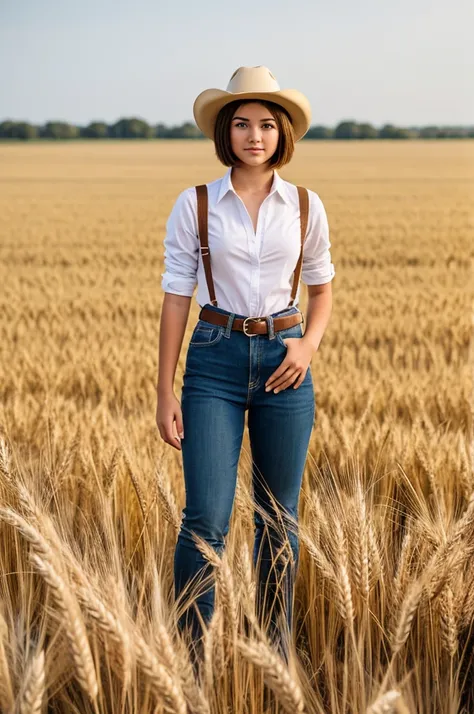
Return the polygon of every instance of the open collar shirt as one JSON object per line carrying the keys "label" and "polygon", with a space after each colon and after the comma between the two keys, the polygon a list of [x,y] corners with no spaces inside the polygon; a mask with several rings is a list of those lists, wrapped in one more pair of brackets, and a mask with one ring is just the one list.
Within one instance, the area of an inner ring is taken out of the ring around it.
{"label": "open collar shirt", "polygon": [[[237,314],[258,317],[268,315],[286,308],[290,302],[293,275],[300,252],[301,242],[299,204],[297,186],[282,179],[275,169],[271,190],[262,203],[259,212],[256,232],[244,202],[234,189],[231,179],[231,166],[225,175],[207,184],[208,194],[208,237],[213,281],[218,307]],[[194,186],[185,189],[178,195],[167,221],[164,243],[165,272],[161,274],[163,291],[191,297],[197,284],[196,300],[201,307],[210,301],[200,247],[197,216],[197,198]],[[318,194],[309,189],[309,218],[304,246],[301,279],[307,285],[323,284],[332,280],[336,271],[331,260],[328,220],[325,209]],[[299,303],[300,283],[294,304]]]}

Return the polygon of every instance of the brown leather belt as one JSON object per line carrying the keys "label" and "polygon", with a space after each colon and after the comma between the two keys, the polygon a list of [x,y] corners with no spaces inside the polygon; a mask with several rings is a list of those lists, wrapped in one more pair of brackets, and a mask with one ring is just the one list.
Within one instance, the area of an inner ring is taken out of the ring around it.
{"label": "brown leather belt", "polygon": [[[238,330],[243,332],[249,336],[268,333],[268,324],[265,317],[255,317],[239,318],[235,317],[232,326],[232,330]],[[273,318],[274,328],[275,332],[291,327],[304,322],[304,316],[300,311],[286,316],[281,316]],[[228,316],[224,314],[202,307],[198,318],[216,325],[227,326],[228,320]]]}

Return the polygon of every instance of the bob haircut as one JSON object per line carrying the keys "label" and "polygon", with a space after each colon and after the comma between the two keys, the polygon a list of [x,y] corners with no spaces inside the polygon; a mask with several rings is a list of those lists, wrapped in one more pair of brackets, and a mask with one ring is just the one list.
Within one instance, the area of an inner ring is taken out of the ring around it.
{"label": "bob haircut", "polygon": [[246,104],[256,102],[267,108],[274,118],[278,128],[279,134],[277,149],[269,161],[270,168],[278,169],[291,161],[294,151],[294,131],[289,114],[283,107],[271,101],[260,99],[250,99],[248,100],[235,100],[224,106],[218,113],[214,130],[214,142],[217,157],[221,163],[228,167],[236,165],[239,160],[232,150],[231,146],[230,133],[232,118],[238,108]]}

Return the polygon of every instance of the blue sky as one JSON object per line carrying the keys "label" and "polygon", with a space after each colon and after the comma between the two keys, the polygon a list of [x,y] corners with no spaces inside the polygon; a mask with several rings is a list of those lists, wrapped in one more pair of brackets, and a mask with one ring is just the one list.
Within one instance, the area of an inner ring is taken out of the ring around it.
{"label": "blue sky", "polygon": [[192,118],[192,105],[196,95],[209,86],[225,89],[234,70],[240,66],[267,65],[283,88],[297,88],[309,97],[313,113],[312,124],[334,125],[344,119],[368,121],[377,126],[390,121],[398,125],[433,124],[474,124],[474,0],[454,0],[448,4],[439,0],[331,0],[323,3],[312,0],[277,0],[242,2],[147,0],[42,0],[0,0],[0,119],[23,119],[41,123],[51,118],[82,124],[101,119],[111,122],[123,116],[139,116],[152,123],[179,124]]}

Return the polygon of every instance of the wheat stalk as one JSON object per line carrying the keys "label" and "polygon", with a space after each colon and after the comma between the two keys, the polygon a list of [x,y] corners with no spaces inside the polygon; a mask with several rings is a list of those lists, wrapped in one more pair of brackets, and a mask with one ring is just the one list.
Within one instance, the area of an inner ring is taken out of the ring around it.
{"label": "wheat stalk", "polygon": [[160,498],[160,501],[162,505],[164,518],[172,525],[176,533],[178,533],[180,529],[182,519],[173,494],[168,482],[169,481],[165,481],[161,473],[157,471],[156,476],[156,484]]}
{"label": "wheat stalk", "polygon": [[94,621],[103,635],[103,643],[112,659],[117,661],[122,680],[123,688],[126,689],[130,683],[131,673],[131,640],[127,631],[123,626],[118,618],[110,611],[92,589],[79,584],[76,588],[76,594],[79,602]]}
{"label": "wheat stalk", "polygon": [[29,556],[32,563],[48,585],[53,596],[56,605],[62,617],[62,621],[67,634],[79,682],[83,688],[93,701],[98,695],[98,684],[91,652],[80,610],[75,599],[64,581],[54,567],[52,563],[33,553]]}
{"label": "wheat stalk", "polygon": [[26,671],[22,691],[18,705],[17,710],[19,714],[40,714],[45,694],[45,658],[44,651],[42,650],[33,657]]}
{"label": "wheat stalk", "polygon": [[137,665],[146,676],[153,690],[169,714],[187,714],[187,706],[179,678],[169,673],[167,669],[157,658],[148,645],[140,635],[136,634],[134,641],[136,652],[136,657]]}
{"label": "wheat stalk", "polygon": [[410,634],[412,622],[418,608],[424,587],[423,581],[420,578],[411,584],[401,605],[398,621],[392,643],[392,651],[393,655],[400,651]]}
{"label": "wheat stalk", "polygon": [[337,519],[334,525],[336,532],[336,538],[339,562],[338,567],[339,578],[337,581],[337,591],[339,610],[341,615],[348,626],[352,625],[355,615],[352,593],[348,571],[347,541],[343,529],[342,525]]}
{"label": "wheat stalk", "polygon": [[145,496],[142,490],[139,482],[136,476],[128,455],[124,452],[122,452],[126,467],[128,475],[131,481],[135,491],[142,515],[144,520],[146,520],[147,506],[147,501]]}
{"label": "wheat stalk", "polygon": [[108,498],[111,494],[117,477],[122,451],[120,447],[116,447],[114,450],[108,466],[105,473],[103,482],[104,488],[104,492]]}
{"label": "wheat stalk", "polygon": [[278,699],[284,710],[290,714],[295,714],[295,712],[304,712],[305,708],[304,706],[303,695],[299,686],[292,677],[280,657],[275,654],[268,645],[263,642],[238,639],[237,646],[242,655],[250,662],[260,668],[263,672],[265,680]]}
{"label": "wheat stalk", "polygon": [[401,546],[400,553],[396,567],[394,578],[394,600],[398,607],[400,606],[405,591],[407,578],[409,574],[409,559],[411,555],[411,550],[413,539],[413,531],[409,528],[404,535]]}
{"label": "wheat stalk", "polygon": [[440,616],[442,641],[446,650],[452,659],[456,655],[458,647],[458,638],[456,618],[454,608],[454,596],[453,591],[450,586],[446,586],[441,593],[440,598]]}
{"label": "wheat stalk", "polygon": [[227,616],[227,620],[230,625],[232,637],[235,638],[238,627],[238,604],[235,595],[235,590],[232,573],[229,566],[226,553],[222,559],[214,549],[206,541],[193,533],[193,538],[196,543],[197,548],[216,570],[216,577],[220,590],[220,597],[223,609]]}
{"label": "wheat stalk", "polygon": [[17,529],[33,548],[30,557],[32,563],[48,584],[62,618],[68,638],[80,683],[93,700],[98,694],[98,686],[92,657],[80,610],[75,599],[61,574],[61,568],[54,553],[48,543],[39,532],[17,513],[8,509],[0,508],[0,518]]}
{"label": "wheat stalk", "polygon": [[8,633],[8,627],[2,613],[0,611],[0,711],[2,708],[6,711],[11,711],[14,704],[14,697],[9,665],[7,655],[5,648],[5,643]]}
{"label": "wheat stalk", "polygon": [[8,445],[6,441],[3,437],[0,437],[0,474],[3,478],[7,482],[9,486],[14,487],[14,481],[13,476],[11,470],[11,453]]}

